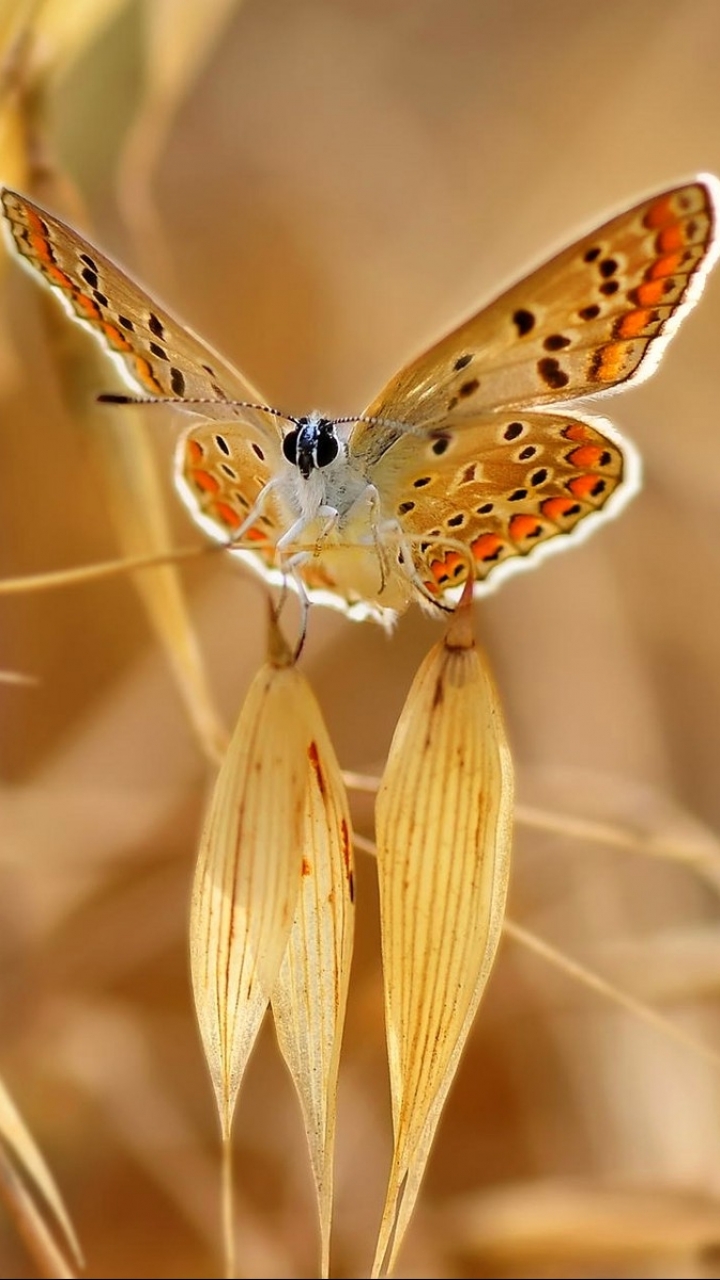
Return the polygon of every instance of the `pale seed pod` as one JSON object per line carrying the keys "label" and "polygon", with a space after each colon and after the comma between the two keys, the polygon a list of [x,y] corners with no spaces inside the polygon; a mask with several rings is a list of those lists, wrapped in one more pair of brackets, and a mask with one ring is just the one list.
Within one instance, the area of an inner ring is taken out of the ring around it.
{"label": "pale seed pod", "polygon": [[413,1209],[440,1114],[495,956],[503,924],[511,842],[513,771],[497,694],[485,657],[474,645],[468,592],[440,644],[435,645],[418,671],[396,729],[377,802],[376,817],[386,1023],[393,1113],[394,1151],[386,1201],[372,1276],[385,1276],[392,1268]]}

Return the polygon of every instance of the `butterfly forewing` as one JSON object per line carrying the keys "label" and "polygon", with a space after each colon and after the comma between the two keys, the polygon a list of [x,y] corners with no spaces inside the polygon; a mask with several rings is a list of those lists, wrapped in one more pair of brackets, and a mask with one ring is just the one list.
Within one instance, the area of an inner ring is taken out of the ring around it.
{"label": "butterfly forewing", "polygon": [[279,438],[277,419],[259,410],[240,410],[219,400],[262,402],[262,398],[238,371],[154,300],[119,267],[60,220],[15,191],[2,189],[3,210],[19,254],[58,293],[73,316],[89,328],[118,362],[128,383],[141,394],[184,401],[208,401],[193,411],[218,420],[240,417],[271,441]]}
{"label": "butterfly forewing", "polygon": [[[480,413],[510,406],[531,407],[560,402],[611,390],[654,369],[663,347],[685,310],[695,301],[717,252],[714,202],[718,189],[717,179],[706,177],[648,199],[573,244],[453,331],[395,377],[366,411],[366,415],[416,426],[445,424],[463,430]],[[352,436],[352,448],[359,457],[378,458],[402,430],[359,423]]]}

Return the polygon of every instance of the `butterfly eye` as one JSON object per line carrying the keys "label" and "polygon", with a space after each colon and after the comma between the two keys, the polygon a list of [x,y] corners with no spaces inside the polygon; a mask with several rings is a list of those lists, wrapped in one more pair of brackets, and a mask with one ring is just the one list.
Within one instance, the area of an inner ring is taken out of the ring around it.
{"label": "butterfly eye", "polygon": [[321,432],[318,437],[316,447],[315,460],[317,468],[322,468],[328,465],[334,461],[338,454],[338,442],[336,437],[333,432]]}
{"label": "butterfly eye", "polygon": [[298,431],[296,430],[287,434],[283,440],[282,449],[284,457],[293,465],[297,465],[297,451]]}

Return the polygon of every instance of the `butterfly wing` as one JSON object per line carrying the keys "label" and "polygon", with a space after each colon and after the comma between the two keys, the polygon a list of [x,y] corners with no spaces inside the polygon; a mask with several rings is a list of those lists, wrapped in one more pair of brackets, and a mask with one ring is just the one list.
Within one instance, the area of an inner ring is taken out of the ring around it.
{"label": "butterfly wing", "polygon": [[709,175],[654,196],[616,217],[570,246],[465,322],[393,378],[363,416],[393,420],[397,427],[361,422],[352,430],[351,453],[371,466],[402,434],[402,424],[462,427],[482,413],[511,406],[530,408],[610,391],[651,372],[678,323],[698,297],[718,251],[715,208],[720,184]]}
{"label": "butterfly wing", "polygon": [[15,191],[5,188],[0,193],[4,213],[16,249],[24,261],[44,279],[60,297],[73,317],[88,328],[116,360],[126,381],[140,394],[182,401],[202,400],[211,402],[191,410],[205,417],[223,421],[239,417],[250,423],[269,441],[279,441],[280,433],[276,419],[260,410],[241,410],[222,401],[262,401],[262,397],[234,367],[160,305],[114,263],[62,221]]}
{"label": "butterfly wing", "polygon": [[614,514],[637,489],[640,468],[633,449],[619,441],[612,427],[604,420],[548,411],[503,412],[471,421],[463,431],[437,432],[422,439],[408,434],[387,451],[374,470],[373,479],[383,497],[385,517],[397,519],[412,552],[415,567],[428,595],[437,599],[466,580],[469,566],[480,583],[492,573],[492,587],[509,573],[588,533],[604,517]]}
{"label": "butterfly wing", "polygon": [[[282,435],[276,418],[260,409],[240,408],[226,401],[263,401],[260,395],[234,367],[154,300],[112,261],[60,220],[14,191],[5,188],[1,194],[4,212],[18,253],[57,292],[73,317],[85,325],[117,361],[126,380],[138,393],[173,399],[206,420],[190,428],[178,443],[176,478],[179,490],[193,517],[214,536],[224,540],[237,531],[279,464]],[[243,543],[256,544],[264,564],[272,561],[271,541],[279,536],[278,514],[268,500],[254,525],[243,536]],[[182,404],[192,400],[209,401],[196,407]]]}

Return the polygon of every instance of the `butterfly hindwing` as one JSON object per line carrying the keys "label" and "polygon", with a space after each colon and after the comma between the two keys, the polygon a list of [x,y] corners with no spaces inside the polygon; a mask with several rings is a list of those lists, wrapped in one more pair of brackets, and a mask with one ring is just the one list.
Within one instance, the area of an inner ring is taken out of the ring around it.
{"label": "butterfly hindwing", "polygon": [[373,475],[386,504],[385,517],[398,519],[410,544],[415,568],[430,595],[437,598],[465,580],[470,564],[479,583],[493,575],[493,586],[512,568],[541,559],[542,550],[557,549],[589,531],[601,516],[616,511],[636,491],[639,467],[633,450],[619,442],[611,426],[603,420],[551,411],[527,411],[491,415],[469,422],[463,431],[437,429],[424,439],[406,434],[377,464]]}
{"label": "butterfly hindwing", "polygon": [[[255,509],[260,495],[276,473],[279,460],[277,450],[242,423],[224,423],[204,422],[192,427],[179,441],[176,456],[176,481],[182,497],[196,521],[215,537],[222,540],[236,538],[242,529],[241,544],[254,547],[267,563],[273,563],[273,547],[284,530],[269,491],[259,509]],[[254,511],[255,515],[248,525],[248,519]]]}

